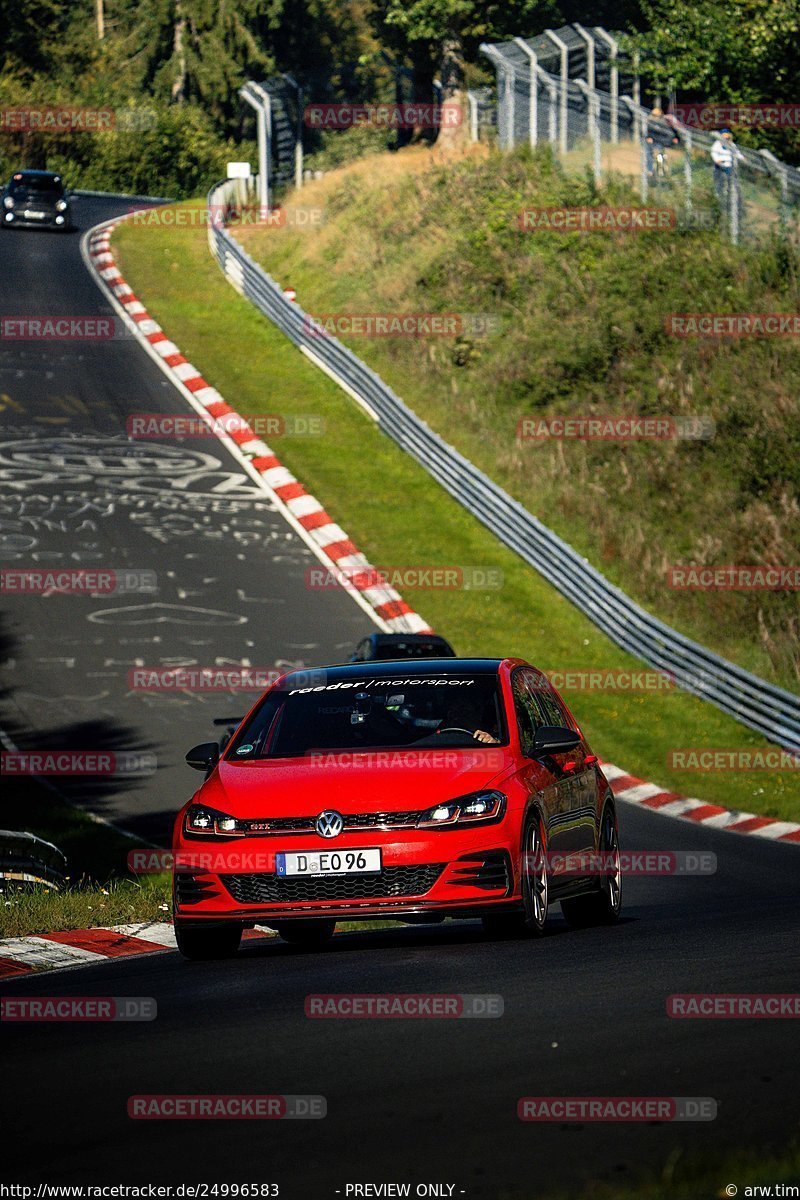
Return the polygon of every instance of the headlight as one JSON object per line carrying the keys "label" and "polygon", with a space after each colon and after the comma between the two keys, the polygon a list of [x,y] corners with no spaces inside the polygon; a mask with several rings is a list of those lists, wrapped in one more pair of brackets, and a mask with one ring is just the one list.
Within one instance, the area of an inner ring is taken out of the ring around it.
{"label": "headlight", "polygon": [[221,812],[199,805],[192,805],[187,810],[184,820],[184,835],[191,837],[213,837],[222,838],[241,837],[246,835],[246,830],[242,823],[235,818]]}
{"label": "headlight", "polygon": [[505,812],[506,796],[502,793],[493,789],[469,794],[435,806],[423,813],[418,822],[418,828],[442,828],[456,826],[463,826],[500,820]]}
{"label": "headlight", "polygon": [[63,212],[67,209],[68,205],[67,201],[63,199],[59,199],[55,206],[58,212]]}
{"label": "headlight", "polygon": [[4,207],[8,209],[13,209],[15,204],[14,199],[10,196],[6,196],[4,199]]}

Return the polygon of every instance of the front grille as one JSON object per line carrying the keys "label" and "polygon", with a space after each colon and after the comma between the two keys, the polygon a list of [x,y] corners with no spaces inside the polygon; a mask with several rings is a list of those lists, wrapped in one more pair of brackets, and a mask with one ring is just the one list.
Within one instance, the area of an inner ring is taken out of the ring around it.
{"label": "front grille", "polygon": [[445,864],[428,864],[419,866],[388,867],[376,874],[303,878],[288,878],[274,874],[260,873],[221,876],[223,882],[238,903],[290,903],[294,902],[378,899],[406,896],[421,896],[432,888],[444,869]]}
{"label": "front grille", "polygon": [[[344,829],[351,831],[378,829],[398,829],[415,827],[421,815],[421,811],[396,811],[343,815]],[[245,822],[248,832],[253,836],[267,836],[279,834],[316,834],[316,816],[253,819]]]}

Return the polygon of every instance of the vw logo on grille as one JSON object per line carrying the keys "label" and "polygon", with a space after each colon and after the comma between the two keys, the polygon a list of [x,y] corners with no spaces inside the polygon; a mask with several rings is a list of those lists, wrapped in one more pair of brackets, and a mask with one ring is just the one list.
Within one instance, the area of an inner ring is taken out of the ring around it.
{"label": "vw logo on grille", "polygon": [[344,821],[341,814],[332,810],[326,810],[319,814],[315,823],[318,834],[323,837],[329,839],[337,837],[342,831],[344,825]]}

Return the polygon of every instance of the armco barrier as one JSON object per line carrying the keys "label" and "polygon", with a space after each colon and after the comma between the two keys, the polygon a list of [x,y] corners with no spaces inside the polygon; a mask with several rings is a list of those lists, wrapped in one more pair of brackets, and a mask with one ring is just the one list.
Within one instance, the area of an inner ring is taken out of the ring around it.
{"label": "armco barrier", "polygon": [[40,884],[52,889],[60,889],[65,883],[67,860],[58,847],[28,832],[0,830],[0,894],[10,884],[21,885]]}
{"label": "armco barrier", "polygon": [[286,298],[280,285],[255,263],[226,229],[218,216],[234,198],[225,182],[210,191],[208,232],[211,251],[231,284],[277,326],[306,356],[336,381],[370,414],[381,430],[421,464],[443,488],[565,596],[618,645],[653,666],[673,675],[677,685],[712,703],[783,748],[794,751],[800,746],[800,697],[762,679],[706,649],[646,612],[502,489],[421,421],[370,368],[334,336],[317,337],[309,329],[309,318],[300,305]]}

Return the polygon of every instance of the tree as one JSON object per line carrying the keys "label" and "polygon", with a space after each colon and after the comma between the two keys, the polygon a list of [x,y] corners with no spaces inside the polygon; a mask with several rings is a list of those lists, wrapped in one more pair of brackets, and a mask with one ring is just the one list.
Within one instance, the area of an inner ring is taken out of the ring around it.
{"label": "tree", "polygon": [[[726,104],[755,103],[763,101],[796,103],[800,81],[800,57],[796,51],[800,37],[800,7],[796,0],[703,0],[702,5],[689,0],[642,0],[642,9],[650,30],[630,38],[631,46],[640,49],[643,73],[657,91],[667,92],[671,85],[706,102]],[[758,135],[762,144],[770,141],[777,152],[800,154],[800,130],[794,129],[787,133],[772,132]]]}
{"label": "tree", "polygon": [[[481,41],[521,35],[532,36],[559,18],[554,0],[446,0],[373,0],[371,19],[380,39],[404,48],[410,60],[429,65],[428,78],[438,68],[444,103],[460,105],[463,114],[465,108],[463,93],[466,60],[476,58]],[[459,140],[463,134],[463,130],[443,129],[440,139],[446,145]],[[418,95],[419,100],[429,100],[429,95]]]}

